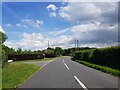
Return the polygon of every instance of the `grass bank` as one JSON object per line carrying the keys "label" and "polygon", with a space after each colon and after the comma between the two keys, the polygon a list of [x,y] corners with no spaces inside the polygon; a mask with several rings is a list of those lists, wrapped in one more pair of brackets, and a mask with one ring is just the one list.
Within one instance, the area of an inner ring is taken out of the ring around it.
{"label": "grass bank", "polygon": [[22,60],[18,62],[36,62],[48,60],[53,60],[55,58],[43,58],[45,59],[40,59],[28,60]]}
{"label": "grass bank", "polygon": [[112,74],[112,75],[116,76],[120,76],[120,70],[117,70],[109,67],[98,65],[84,61],[80,60],[75,60],[78,62],[92,68],[102,71],[106,73]]}
{"label": "grass bank", "polygon": [[2,86],[3,90],[5,88],[16,88],[17,87],[27,79],[33,74],[37,71],[38,71],[40,67],[35,65],[29,64],[25,64],[18,62],[14,62],[12,63],[11,63],[5,67],[3,68],[2,73]]}

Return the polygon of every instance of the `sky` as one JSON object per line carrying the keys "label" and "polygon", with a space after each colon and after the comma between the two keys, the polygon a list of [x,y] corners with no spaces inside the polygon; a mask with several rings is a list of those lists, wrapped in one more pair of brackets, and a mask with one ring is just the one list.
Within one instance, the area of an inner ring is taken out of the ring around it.
{"label": "sky", "polygon": [[114,2],[63,2],[3,2],[2,5],[2,26],[0,26],[0,28],[8,37],[8,38],[4,44],[9,47],[12,48],[16,49],[21,48],[25,50],[39,50],[46,49],[48,44],[48,39],[50,43],[50,47],[54,48],[58,46],[63,48],[67,48],[74,47],[75,45],[75,39],[79,40],[79,46],[82,47],[104,47],[109,46],[118,45],[118,3]]}

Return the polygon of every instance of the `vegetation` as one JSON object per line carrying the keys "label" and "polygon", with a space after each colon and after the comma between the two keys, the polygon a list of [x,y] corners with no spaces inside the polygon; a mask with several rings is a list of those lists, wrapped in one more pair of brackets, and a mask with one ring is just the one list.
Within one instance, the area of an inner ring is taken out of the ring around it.
{"label": "vegetation", "polygon": [[[3,37],[0,37],[0,52],[3,54],[1,55],[0,56],[0,60],[2,60],[2,66],[3,68],[7,60],[7,56],[4,49],[2,51],[1,46],[3,46],[3,44],[7,38],[7,37],[4,33],[0,32],[0,35]],[[1,57],[2,56],[2,59]]]}
{"label": "vegetation", "polygon": [[63,49],[60,47],[56,47],[54,51],[54,54],[57,56],[59,56],[63,54]]}
{"label": "vegetation", "polygon": [[2,44],[7,40],[7,36],[2,32],[0,30],[0,37],[1,35],[0,40],[0,44]]}
{"label": "vegetation", "polygon": [[30,76],[38,70],[39,70],[39,67],[35,65],[29,64],[25,64],[18,62],[13,62],[15,63],[11,63],[5,66],[2,71],[3,75],[2,76],[2,85],[3,83],[2,87],[3,89],[8,88],[16,88],[17,87],[27,79],[28,79],[29,75]]}
{"label": "vegetation", "polygon": [[89,67],[91,67],[95,69],[100,70],[107,73],[117,76],[120,76],[120,70],[117,70],[109,67],[98,65],[84,61],[81,60],[77,60],[77,62],[78,62],[85,65]]}
{"label": "vegetation", "polygon": [[119,61],[120,55],[119,56],[120,50],[120,46],[114,46],[110,47],[97,49],[87,50],[76,52],[73,58],[73,60],[81,60],[89,62],[96,64],[110,67],[116,69],[120,69],[120,59]]}
{"label": "vegetation", "polygon": [[41,59],[29,60],[21,60],[21,62],[36,62],[48,60],[53,60],[53,58],[43,58],[45,59]]}

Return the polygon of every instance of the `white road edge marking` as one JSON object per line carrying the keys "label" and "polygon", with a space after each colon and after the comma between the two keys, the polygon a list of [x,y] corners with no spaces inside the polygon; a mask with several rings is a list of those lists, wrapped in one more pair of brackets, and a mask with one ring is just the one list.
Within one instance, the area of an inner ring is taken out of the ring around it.
{"label": "white road edge marking", "polygon": [[74,77],[78,83],[82,86],[83,89],[84,87],[84,90],[88,90],[86,86],[75,76]]}
{"label": "white road edge marking", "polygon": [[52,60],[50,61],[46,64],[44,64],[41,68],[41,69],[51,62],[54,60]]}
{"label": "white road edge marking", "polygon": [[65,65],[68,70],[69,68],[64,62],[64,66]]}

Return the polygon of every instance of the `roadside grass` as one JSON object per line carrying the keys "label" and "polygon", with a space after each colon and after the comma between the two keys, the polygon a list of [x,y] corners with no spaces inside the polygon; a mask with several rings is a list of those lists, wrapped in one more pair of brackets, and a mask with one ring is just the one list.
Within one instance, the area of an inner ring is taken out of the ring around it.
{"label": "roadside grass", "polygon": [[16,88],[17,87],[27,79],[31,76],[33,75],[31,74],[33,74],[37,71],[38,71],[40,67],[32,64],[25,64],[18,62],[13,62],[7,65],[7,66],[2,69],[2,86],[3,90],[5,90],[5,88]]}
{"label": "roadside grass", "polygon": [[40,59],[28,60],[22,60],[18,62],[36,62],[48,60],[53,60],[55,58],[43,58],[45,59]]}
{"label": "roadside grass", "polygon": [[116,76],[120,76],[120,70],[114,69],[109,67],[98,65],[84,61],[80,60],[75,60],[78,62],[92,68],[102,71],[106,73],[112,74],[112,75]]}

